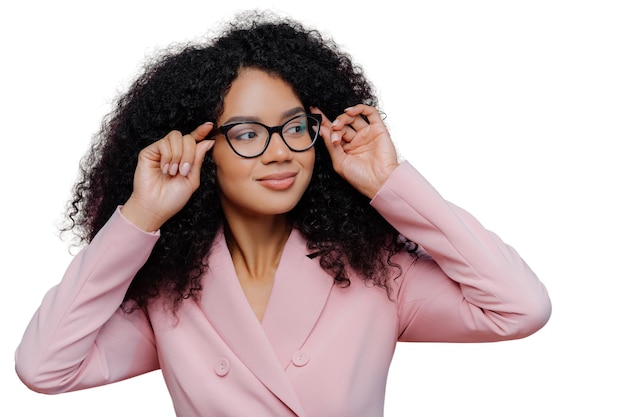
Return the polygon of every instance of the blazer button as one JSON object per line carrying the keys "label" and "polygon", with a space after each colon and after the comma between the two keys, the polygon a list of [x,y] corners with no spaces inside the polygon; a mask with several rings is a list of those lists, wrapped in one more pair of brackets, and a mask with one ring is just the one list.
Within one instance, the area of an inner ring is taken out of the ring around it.
{"label": "blazer button", "polygon": [[310,358],[308,352],[303,350],[298,350],[300,351],[295,352],[292,357],[292,363],[296,366],[300,367],[304,366],[308,363]]}
{"label": "blazer button", "polygon": [[224,358],[219,358],[221,359],[218,359],[214,367],[214,371],[218,376],[222,377],[227,375],[230,369],[230,365],[228,360]]}

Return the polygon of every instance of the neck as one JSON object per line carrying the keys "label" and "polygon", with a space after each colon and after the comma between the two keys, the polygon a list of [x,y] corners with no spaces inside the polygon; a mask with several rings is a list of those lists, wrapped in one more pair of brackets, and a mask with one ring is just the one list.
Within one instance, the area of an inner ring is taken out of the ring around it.
{"label": "neck", "polygon": [[273,276],[281,257],[283,249],[291,231],[291,226],[285,215],[254,218],[235,219],[227,217],[224,231],[227,245],[234,263],[238,269],[251,279],[263,280]]}

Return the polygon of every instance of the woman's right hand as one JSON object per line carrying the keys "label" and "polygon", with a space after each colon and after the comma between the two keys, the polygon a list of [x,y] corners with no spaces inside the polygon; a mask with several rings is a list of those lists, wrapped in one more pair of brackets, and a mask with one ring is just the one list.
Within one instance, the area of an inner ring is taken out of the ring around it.
{"label": "woman's right hand", "polygon": [[193,193],[200,186],[200,171],[205,155],[214,144],[214,140],[203,140],[213,128],[213,124],[209,122],[199,126],[192,132],[184,136],[178,131],[171,131],[168,135],[145,148],[139,153],[138,163],[135,171],[132,194],[122,208],[123,215],[138,227],[146,231],[151,232],[158,230],[165,222],[183,208]]}

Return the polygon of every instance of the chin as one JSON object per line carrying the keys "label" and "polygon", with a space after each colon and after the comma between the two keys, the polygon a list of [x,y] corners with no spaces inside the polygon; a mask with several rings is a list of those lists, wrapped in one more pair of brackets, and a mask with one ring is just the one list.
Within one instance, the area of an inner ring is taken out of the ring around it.
{"label": "chin", "polygon": [[273,205],[269,207],[264,207],[263,211],[264,212],[259,214],[269,215],[285,215],[292,211],[296,206],[297,202],[295,204],[283,205]]}

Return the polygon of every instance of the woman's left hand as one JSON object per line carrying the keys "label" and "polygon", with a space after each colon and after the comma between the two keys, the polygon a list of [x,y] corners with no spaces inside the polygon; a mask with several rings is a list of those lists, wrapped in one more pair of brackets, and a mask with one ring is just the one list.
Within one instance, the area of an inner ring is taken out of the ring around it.
{"label": "woman's left hand", "polygon": [[323,120],[320,132],[329,151],[334,169],[340,175],[359,191],[370,199],[374,197],[383,184],[398,165],[398,157],[388,131],[382,120],[381,116],[375,108],[363,104],[359,104],[348,108],[331,123],[318,108],[311,108],[312,112],[322,114]]}

